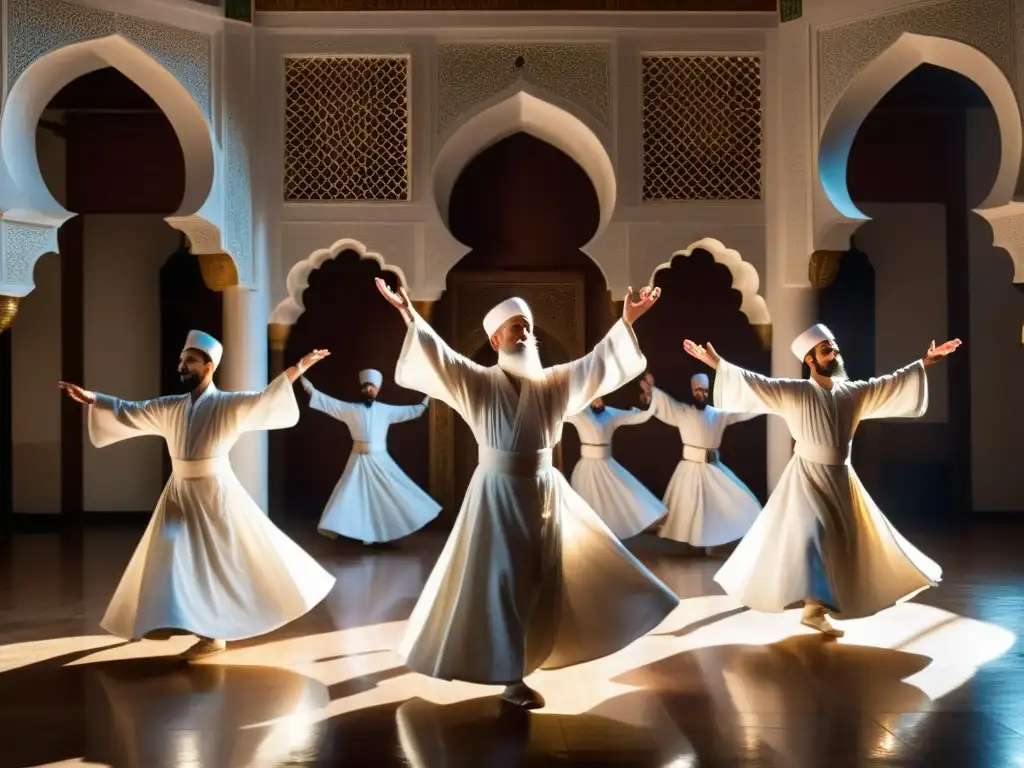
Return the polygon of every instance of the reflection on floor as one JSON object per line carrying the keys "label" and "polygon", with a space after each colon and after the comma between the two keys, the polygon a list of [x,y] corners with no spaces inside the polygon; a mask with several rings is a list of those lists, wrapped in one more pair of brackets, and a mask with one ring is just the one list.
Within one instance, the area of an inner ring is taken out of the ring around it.
{"label": "reflection on floor", "polygon": [[0,766],[74,766],[238,768],[274,766],[412,766],[427,768],[578,765],[827,767],[860,766],[1024,766],[1024,661],[1018,636],[1024,633],[1024,563],[1018,553],[1024,525],[992,524],[911,537],[946,569],[943,586],[867,621],[846,622],[844,640],[828,641],[799,626],[796,611],[771,616],[746,611],[721,594],[711,578],[720,561],[687,555],[658,540],[641,536],[629,545],[684,601],[658,629],[612,657],[566,670],[536,674],[530,681],[548,700],[548,708],[531,714],[504,709],[494,688],[432,680],[406,671],[393,649],[443,540],[427,532],[392,547],[368,548],[299,531],[295,537],[339,578],[334,592],[313,613],[272,635],[231,646],[229,651],[195,666],[172,659],[192,638],[125,643],[104,635],[97,624],[140,531],[106,527],[72,534],[19,534],[4,544],[0,563]]}

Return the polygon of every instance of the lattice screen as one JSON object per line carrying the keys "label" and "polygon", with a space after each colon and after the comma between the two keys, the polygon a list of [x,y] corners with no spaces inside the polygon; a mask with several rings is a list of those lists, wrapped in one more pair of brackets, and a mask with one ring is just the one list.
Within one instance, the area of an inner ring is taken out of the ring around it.
{"label": "lattice screen", "polygon": [[652,56],[643,58],[643,200],[726,200],[759,199],[761,195],[761,96],[760,63],[756,57],[722,56]]}
{"label": "lattice screen", "polygon": [[286,62],[285,197],[287,201],[384,201],[407,200],[409,196],[409,163],[408,59],[403,56],[338,56],[329,57],[289,58]]}

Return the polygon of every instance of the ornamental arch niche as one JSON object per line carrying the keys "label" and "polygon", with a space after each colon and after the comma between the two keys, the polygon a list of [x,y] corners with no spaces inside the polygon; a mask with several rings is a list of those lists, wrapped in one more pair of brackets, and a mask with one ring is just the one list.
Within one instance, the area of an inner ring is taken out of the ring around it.
{"label": "ornamental arch niche", "polygon": [[[192,252],[213,255],[220,251],[220,231],[211,219],[214,206],[215,172],[215,150],[210,124],[203,110],[182,83],[152,56],[118,34],[60,47],[32,62],[11,86],[0,122],[0,147],[11,188],[1,201],[7,219],[30,221],[39,225],[57,226],[75,215],[56,200],[44,181],[36,148],[36,128],[47,105],[64,87],[83,76],[111,66],[137,85],[156,103],[169,121],[180,144],[185,164],[185,188],[179,209],[165,219],[169,224],[187,234]],[[25,293],[31,290],[31,268],[30,264]]]}
{"label": "ornamental arch niche", "polygon": [[857,132],[869,114],[888,92],[921,65],[928,64],[953,71],[969,79],[984,93],[995,112],[1001,141],[999,166],[993,181],[976,210],[984,215],[1001,209],[1011,203],[1020,168],[1022,145],[1021,113],[1011,85],[1002,71],[992,60],[971,46],[945,38],[905,33],[863,69],[846,89],[827,118],[820,137],[818,153],[818,174],[823,198],[817,206],[821,212],[815,227],[815,248],[826,251],[845,251],[850,245],[850,237],[859,226],[869,219],[854,202],[847,184],[847,172],[850,155]]}
{"label": "ornamental arch niche", "polygon": [[[589,243],[581,248],[586,253],[589,245],[600,238],[613,215],[617,199],[617,184],[614,165],[609,149],[612,145],[611,137],[598,121],[573,103],[526,82],[520,82],[478,105],[475,109],[465,114],[440,137],[440,147],[431,171],[430,189],[445,235],[450,241],[440,263],[432,267],[442,276],[470,249],[450,232],[450,206],[452,194],[463,171],[473,159],[495,144],[517,133],[525,133],[554,147],[567,155],[581,167],[591,182],[598,199],[599,215],[598,226]],[[606,276],[609,270],[595,260]],[[438,276],[436,282],[444,282]]]}

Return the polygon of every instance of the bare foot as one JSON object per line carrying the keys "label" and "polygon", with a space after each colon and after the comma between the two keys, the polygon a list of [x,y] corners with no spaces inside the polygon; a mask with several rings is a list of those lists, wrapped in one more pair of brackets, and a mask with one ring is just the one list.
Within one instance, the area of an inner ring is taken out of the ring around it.
{"label": "bare foot", "polygon": [[542,708],[545,704],[545,700],[538,692],[533,690],[522,681],[507,686],[501,697],[503,701],[524,709],[535,709]]}
{"label": "bare foot", "polygon": [[190,661],[197,660],[226,650],[226,641],[204,638],[200,638],[197,642],[184,651],[181,656]]}
{"label": "bare foot", "polygon": [[846,635],[844,631],[833,626],[826,615],[824,608],[818,606],[805,608],[801,620],[801,624],[808,627],[816,630],[830,637],[840,638]]}

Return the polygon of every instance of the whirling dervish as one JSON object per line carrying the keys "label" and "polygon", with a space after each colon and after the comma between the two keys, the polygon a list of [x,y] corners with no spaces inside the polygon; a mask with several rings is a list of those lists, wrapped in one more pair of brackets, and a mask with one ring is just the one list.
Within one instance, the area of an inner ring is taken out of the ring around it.
{"label": "whirling dervish", "polygon": [[378,289],[406,320],[408,331],[396,369],[396,383],[446,402],[466,421],[478,442],[480,462],[470,482],[457,521],[415,607],[399,651],[410,669],[437,678],[506,686],[502,699],[523,708],[543,707],[543,697],[522,680],[535,670],[568,666],[603,657],[626,646],[661,623],[680,601],[625,548],[552,465],[552,449],[560,438],[564,418],[642,373],[646,365],[631,324],[652,307],[661,291],[644,288],[637,301],[629,290],[621,319],[588,356],[563,365],[544,369],[538,354],[530,307],[520,298],[507,299],[485,315],[483,326],[499,361],[487,368],[455,353],[416,312],[403,289],[396,295],[378,278]]}
{"label": "whirling dervish", "polygon": [[678,401],[654,386],[654,378],[649,373],[640,383],[644,391],[643,400],[650,403],[654,416],[664,423],[678,429],[682,440],[682,456],[669,482],[664,499],[668,513],[658,532],[658,536],[705,549],[706,554],[711,555],[716,547],[736,541],[745,535],[761,511],[760,502],[744,483],[720,460],[720,447],[726,426],[754,418],[760,414],[724,411],[708,405],[709,380],[706,374],[700,373],[691,377],[692,405]]}
{"label": "whirling dervish", "polygon": [[227,642],[265,634],[307,613],[327,595],[336,580],[269,520],[242,486],[232,470],[228,452],[244,432],[292,427],[300,415],[292,383],[330,352],[316,349],[275,379],[261,392],[221,392],[211,380],[224,352],[220,343],[206,333],[191,331],[179,359],[179,377],[190,392],[139,402],[124,401],[65,382],[58,383],[74,401],[88,405],[88,432],[93,445],[100,448],[135,436],[162,436],[171,455],[173,472],[100,624],[105,630],[124,639],[163,638],[176,634],[193,634],[199,640],[183,654],[191,660],[224,650]]}
{"label": "whirling dervish", "polygon": [[581,442],[581,456],[572,473],[571,486],[601,518],[618,538],[626,539],[645,531],[665,515],[665,505],[618,462],[612,456],[612,440],[615,430],[623,426],[644,424],[652,417],[653,410],[635,408],[624,410],[606,406],[602,398],[598,398],[582,411],[566,420],[577,429]]}
{"label": "whirling dervish", "polygon": [[958,338],[936,347],[934,340],[923,358],[891,374],[862,381],[848,381],[838,344],[828,327],[818,324],[801,334],[791,345],[792,354],[810,366],[810,379],[773,379],[739,368],[722,359],[709,343],[706,348],[686,339],[685,352],[717,370],[714,399],[724,409],[779,415],[784,418],[795,441],[794,453],[761,515],[714,578],[729,594],[751,609],[778,613],[791,603],[804,601],[802,624],[838,638],[845,633],[830,623],[828,613],[839,619],[865,618],[938,584],[942,569],[900,535],[869,496],[850,463],[852,440],[859,423],[864,419],[921,417],[928,408],[927,368],[955,351],[962,344]]}
{"label": "whirling dervish", "polygon": [[378,370],[368,369],[359,373],[362,398],[360,403],[343,402],[321,393],[303,376],[302,385],[310,397],[310,407],[344,423],[349,428],[353,441],[353,448],[343,472],[325,508],[318,526],[318,532],[333,538],[339,535],[371,544],[402,538],[422,528],[439,514],[441,506],[406,475],[387,451],[387,436],[391,425],[421,417],[426,411],[429,398],[416,405],[398,406],[381,403],[376,399],[384,378]]}

